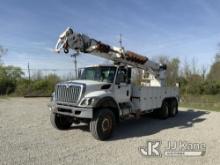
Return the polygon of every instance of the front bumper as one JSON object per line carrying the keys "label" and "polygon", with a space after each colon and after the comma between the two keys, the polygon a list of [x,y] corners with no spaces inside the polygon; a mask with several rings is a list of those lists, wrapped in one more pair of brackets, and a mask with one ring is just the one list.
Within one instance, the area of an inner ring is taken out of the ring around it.
{"label": "front bumper", "polygon": [[64,105],[59,105],[54,102],[51,102],[48,106],[51,112],[64,115],[70,116],[78,118],[83,118],[92,119],[93,117],[93,108],[88,108],[76,107]]}

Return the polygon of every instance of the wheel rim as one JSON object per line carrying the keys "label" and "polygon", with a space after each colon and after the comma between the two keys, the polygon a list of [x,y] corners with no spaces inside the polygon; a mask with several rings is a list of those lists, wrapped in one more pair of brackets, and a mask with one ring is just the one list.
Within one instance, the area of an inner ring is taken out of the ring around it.
{"label": "wheel rim", "polygon": [[102,122],[102,131],[105,132],[110,132],[112,128],[112,121],[110,116],[108,116],[104,118]]}

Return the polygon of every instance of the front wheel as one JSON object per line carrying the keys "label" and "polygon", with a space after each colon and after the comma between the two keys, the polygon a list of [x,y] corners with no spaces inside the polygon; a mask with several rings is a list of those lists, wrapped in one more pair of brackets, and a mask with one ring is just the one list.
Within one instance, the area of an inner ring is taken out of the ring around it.
{"label": "front wheel", "polygon": [[104,140],[109,138],[112,134],[114,129],[115,123],[115,116],[113,112],[109,109],[101,109],[95,113],[94,117],[95,118],[90,121],[90,130],[93,136],[98,140]]}
{"label": "front wheel", "polygon": [[50,118],[51,123],[54,128],[61,130],[69,129],[72,124],[71,118],[69,116],[59,115],[55,113],[51,113]]}

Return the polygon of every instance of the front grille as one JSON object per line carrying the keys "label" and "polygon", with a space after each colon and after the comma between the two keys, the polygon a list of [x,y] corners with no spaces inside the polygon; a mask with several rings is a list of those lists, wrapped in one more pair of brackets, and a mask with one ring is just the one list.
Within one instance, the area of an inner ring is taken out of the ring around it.
{"label": "front grille", "polygon": [[82,90],[81,88],[82,88],[81,86],[71,85],[60,84],[56,86],[55,93],[55,98],[57,102],[65,103],[76,104],[77,102],[80,98],[79,98],[81,94]]}

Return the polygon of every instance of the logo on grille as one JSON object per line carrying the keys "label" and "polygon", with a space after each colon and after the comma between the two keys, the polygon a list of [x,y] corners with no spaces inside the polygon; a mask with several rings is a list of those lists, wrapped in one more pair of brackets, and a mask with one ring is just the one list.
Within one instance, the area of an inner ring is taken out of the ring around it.
{"label": "logo on grille", "polygon": [[72,85],[69,84],[65,84],[66,88],[68,88]]}

